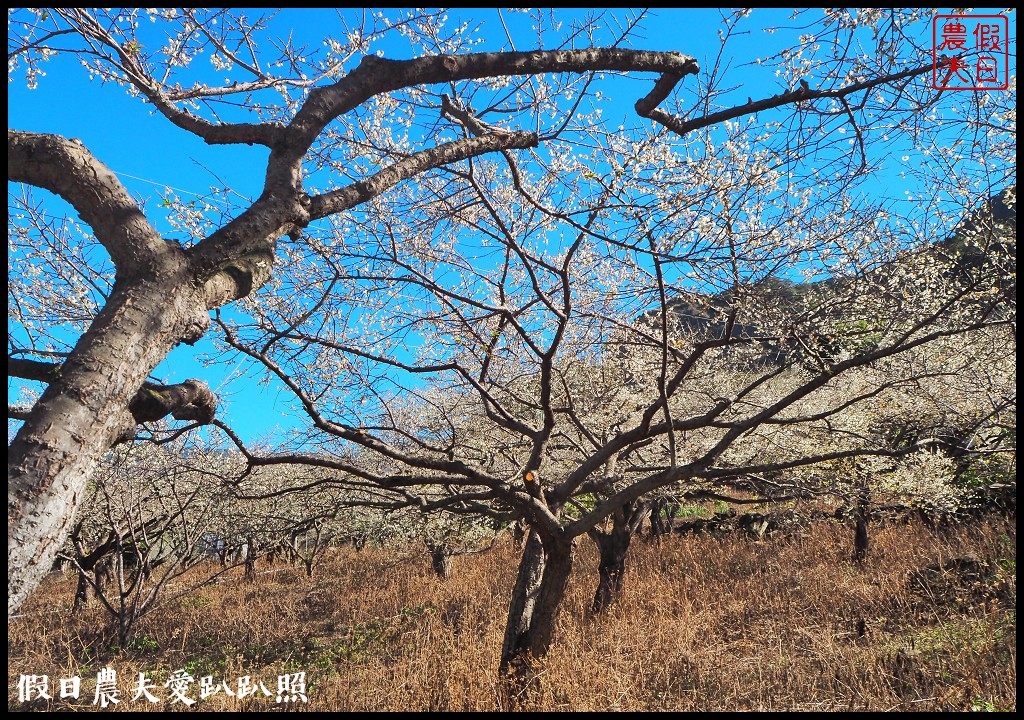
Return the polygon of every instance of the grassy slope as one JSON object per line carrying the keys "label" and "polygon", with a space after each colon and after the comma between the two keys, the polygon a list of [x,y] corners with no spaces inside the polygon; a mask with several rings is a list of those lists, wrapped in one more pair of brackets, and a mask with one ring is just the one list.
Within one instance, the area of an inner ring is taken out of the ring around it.
{"label": "grassy slope", "polygon": [[[596,620],[585,615],[596,584],[596,552],[584,537],[561,620],[557,645],[541,668],[540,689],[523,707],[538,710],[931,710],[1016,709],[1015,528],[1014,519],[991,521],[937,532],[917,525],[894,525],[876,530],[870,558],[862,569],[849,562],[850,528],[835,524],[820,525],[801,536],[757,542],[740,537],[672,537],[653,543],[638,541],[630,555],[625,595],[614,610]],[[82,709],[91,710],[97,670],[108,664],[118,671],[122,700],[115,710],[180,710],[182,705],[132,703],[130,686],[140,670],[155,678],[158,697],[169,696],[163,684],[171,671],[184,667],[197,679],[209,675],[234,683],[243,674],[261,680],[274,694],[279,673],[306,671],[309,703],[291,709],[358,711],[494,710],[498,693],[496,673],[505,614],[517,557],[510,545],[500,544],[487,553],[456,558],[454,576],[447,582],[434,577],[424,551],[339,550],[309,579],[298,569],[275,567],[250,583],[237,576],[166,605],[144,619],[131,649],[113,649],[100,628],[108,620],[96,606],[68,621],[74,580],[54,574],[30,600],[9,631],[9,709],[66,709],[68,701],[18,703],[18,674],[50,675],[51,690],[61,676],[82,675]],[[912,572],[973,552],[983,563],[974,574],[934,573],[915,585]],[[239,701],[222,693],[195,703],[194,711],[275,708],[274,699]],[[867,634],[858,637],[859,619]]]}

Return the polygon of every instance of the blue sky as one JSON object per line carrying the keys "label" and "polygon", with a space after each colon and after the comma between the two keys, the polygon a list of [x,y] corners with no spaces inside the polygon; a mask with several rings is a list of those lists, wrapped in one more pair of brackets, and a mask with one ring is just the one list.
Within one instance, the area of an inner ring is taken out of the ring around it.
{"label": "blue sky", "polygon": [[[117,173],[124,185],[143,202],[153,224],[172,238],[175,232],[162,221],[158,207],[166,187],[183,199],[207,194],[211,186],[227,185],[242,197],[255,198],[261,189],[267,151],[259,147],[209,146],[186,132],[176,128],[138,99],[129,97],[123,88],[90,80],[74,58],[61,55],[49,63],[37,89],[28,90],[21,76],[9,83],[9,128],[78,137],[95,155]],[[220,414],[247,441],[269,438],[272,433],[300,425],[287,392],[273,383],[259,387],[249,373],[249,364],[239,358],[206,366],[202,359],[216,354],[209,336],[193,347],[179,346],[154,372],[155,379],[170,383],[193,377],[205,380],[222,398]],[[677,50],[696,57],[704,68],[712,65],[720,47],[716,31],[721,25],[721,12],[716,9],[665,9],[651,11],[631,45],[649,50]],[[773,38],[758,26],[786,25],[786,11],[757,11],[745,37],[734,38],[728,49],[747,55],[728,56],[729,76],[738,104],[750,96],[761,99],[786,89],[763,68],[748,66]],[[480,50],[510,49],[504,28],[520,43],[516,49],[534,48],[537,38],[524,30],[527,18],[490,9],[453,9],[450,14],[484,22],[487,40]],[[295,44],[322,45],[321,33],[339,25],[334,10],[283,9],[273,22],[284,31],[292,31]],[[623,96],[622,117],[635,117],[631,105],[643,91],[635,84]],[[387,57],[399,59],[412,56],[407,45],[379,46]],[[567,23],[584,11],[558,11],[559,17]],[[636,81],[609,79],[604,91],[612,93],[616,84]],[[53,214],[64,213],[66,206],[54,200]],[[627,18],[626,9],[608,11],[615,17]],[[9,400],[17,389],[9,382]],[[649,88],[650,77],[643,77],[644,88]],[[618,125],[615,117],[608,117],[610,126]]]}

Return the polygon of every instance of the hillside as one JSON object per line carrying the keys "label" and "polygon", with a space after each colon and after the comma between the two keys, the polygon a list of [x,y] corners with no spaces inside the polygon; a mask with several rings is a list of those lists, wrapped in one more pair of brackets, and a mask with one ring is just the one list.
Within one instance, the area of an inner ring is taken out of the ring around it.
{"label": "hillside", "polygon": [[[963,277],[988,262],[1013,265],[1015,257],[1016,215],[1016,188],[1013,184],[996,195],[983,207],[968,215],[950,236],[914,252],[899,260],[883,264],[870,271],[867,279],[885,286],[887,279],[898,275],[893,266],[896,262],[914,264],[927,257],[936,260],[950,277]],[[730,312],[736,304],[737,291],[729,290],[715,295],[694,294],[669,300],[668,307],[677,333],[707,339],[723,338]],[[828,303],[829,298],[845,291],[849,280],[830,278],[811,283],[795,283],[784,278],[770,277],[756,285],[743,287],[741,292],[747,299],[754,298],[757,305],[777,308],[783,312],[797,313],[808,304]],[[766,334],[764,328],[740,315],[733,328],[733,337],[744,338]],[[765,344],[765,358],[781,363],[789,355],[777,345]],[[1015,308],[1015,280],[1011,272],[999,286]],[[658,316],[658,310],[645,314],[645,322],[653,324]]]}
{"label": "hillside", "polygon": [[[851,530],[840,523],[822,524],[785,539],[758,541],[736,534],[719,540],[709,535],[672,536],[633,545],[622,601],[599,618],[586,615],[597,581],[595,544],[583,538],[556,644],[540,675],[539,692],[521,699],[523,711],[956,711],[1016,709],[1015,524],[1013,517],[993,515],[969,526],[930,529],[915,523],[880,527],[864,566],[850,561]],[[9,710],[101,710],[93,701],[98,671],[107,666],[117,671],[122,702],[104,711],[256,711],[281,709],[350,712],[496,711],[498,654],[518,553],[504,541],[487,553],[456,558],[451,579],[438,579],[422,546],[334,550],[309,580],[298,567],[259,565],[255,583],[243,580],[241,567],[215,584],[169,602],[144,620],[129,647],[116,647],[104,629],[108,616],[95,605],[68,619],[75,580],[53,574],[27,602],[23,616],[12,620],[9,632]],[[82,676],[80,699],[18,701],[18,673],[50,676],[51,690],[63,677]],[[241,699],[222,692],[200,699],[201,677],[234,687],[241,676],[263,682],[270,692]],[[307,700],[288,708],[275,702],[279,675],[305,672]],[[168,704],[167,680],[181,668],[195,680],[186,691],[195,705]],[[131,687],[140,672],[147,673],[161,702],[132,701]]]}

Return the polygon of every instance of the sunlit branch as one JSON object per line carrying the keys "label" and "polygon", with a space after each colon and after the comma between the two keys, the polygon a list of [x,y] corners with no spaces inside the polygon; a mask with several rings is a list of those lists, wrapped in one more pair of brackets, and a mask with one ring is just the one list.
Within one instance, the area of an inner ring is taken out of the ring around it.
{"label": "sunlit branch", "polygon": [[684,135],[690,131],[765,110],[781,107],[796,102],[807,102],[822,98],[842,98],[862,90],[869,90],[878,86],[916,77],[932,72],[935,67],[931,64],[851,84],[840,88],[828,90],[814,90],[802,87],[760,100],[755,101],[690,120],[686,120],[666,112],[654,106],[641,105],[638,101],[636,111],[642,116],[653,120],[680,135]]}

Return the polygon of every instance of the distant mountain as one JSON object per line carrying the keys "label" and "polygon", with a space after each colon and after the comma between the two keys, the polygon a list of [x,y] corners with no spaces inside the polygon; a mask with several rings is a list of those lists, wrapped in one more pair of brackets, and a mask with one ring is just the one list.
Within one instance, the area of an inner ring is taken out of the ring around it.
{"label": "distant mountain", "polygon": [[[910,258],[894,262],[920,262],[921,252],[937,257],[951,275],[966,278],[986,263],[996,262],[1013,264],[1015,259],[1016,215],[1016,192],[1013,184],[993,197],[966,217],[949,237],[924,248]],[[725,335],[729,315],[736,303],[737,292],[731,289],[714,295],[693,294],[669,300],[668,307],[674,333],[685,336],[694,335],[703,339],[721,339]],[[746,298],[756,297],[756,304],[762,308],[761,316],[773,309],[781,315],[791,315],[806,307],[810,299],[826,300],[851,281],[831,278],[811,283],[794,283],[784,278],[770,277],[758,283],[741,289]],[[762,325],[740,314],[732,329],[732,337],[746,338],[769,334]],[[1015,280],[1012,272],[1006,272],[999,288],[1015,308]],[[885,287],[888,277],[896,277],[890,262],[871,271],[872,280]],[[777,363],[790,355],[783,347],[763,343],[764,349]],[[656,325],[660,312],[651,310],[641,318],[645,324]]]}

